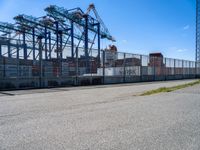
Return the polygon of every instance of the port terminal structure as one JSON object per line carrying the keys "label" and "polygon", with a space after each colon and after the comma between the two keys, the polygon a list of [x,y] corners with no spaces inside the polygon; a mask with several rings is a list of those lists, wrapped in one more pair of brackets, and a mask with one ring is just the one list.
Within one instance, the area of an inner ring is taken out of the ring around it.
{"label": "port terminal structure", "polygon": [[190,61],[178,59],[165,58],[160,52],[148,55],[142,55],[118,52],[118,50],[116,46],[112,44],[105,49],[101,46],[102,41],[105,40],[112,43],[116,41],[101,18],[94,4],[90,4],[86,12],[79,8],[68,9],[54,5],[51,5],[44,9],[46,13],[46,16],[36,17],[30,16],[23,14],[18,15],[14,17],[15,24],[0,21],[0,90],[30,88],[41,88],[63,86],[85,85],[123,83],[127,83],[148,81],[169,80],[178,79],[195,78],[200,75],[200,62]]}

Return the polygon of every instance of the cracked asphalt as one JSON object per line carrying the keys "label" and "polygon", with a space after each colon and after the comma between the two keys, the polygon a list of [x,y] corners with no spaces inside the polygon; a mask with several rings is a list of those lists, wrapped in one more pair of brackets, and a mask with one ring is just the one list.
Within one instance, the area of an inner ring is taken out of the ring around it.
{"label": "cracked asphalt", "polygon": [[0,150],[79,150],[200,150],[200,85],[197,85],[169,93],[164,93],[148,96],[133,96],[139,93],[149,90],[161,87],[167,87],[187,83],[195,80],[176,81],[115,85],[84,87],[29,90],[15,91],[8,91],[0,92]]}

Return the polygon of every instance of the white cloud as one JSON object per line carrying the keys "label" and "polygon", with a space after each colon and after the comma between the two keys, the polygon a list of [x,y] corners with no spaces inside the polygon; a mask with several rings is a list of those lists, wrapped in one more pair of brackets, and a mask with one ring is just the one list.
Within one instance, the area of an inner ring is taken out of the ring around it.
{"label": "white cloud", "polygon": [[177,49],[177,52],[181,53],[182,52],[186,52],[188,50],[186,49]]}
{"label": "white cloud", "polygon": [[183,30],[188,30],[190,27],[190,25],[187,25],[183,27]]}
{"label": "white cloud", "polygon": [[172,47],[168,48],[169,51],[181,53],[188,51],[188,49],[184,48],[178,48],[174,46],[175,47]]}
{"label": "white cloud", "polygon": [[124,39],[123,41],[122,39],[122,43],[125,43],[123,44],[128,43],[128,41]]}

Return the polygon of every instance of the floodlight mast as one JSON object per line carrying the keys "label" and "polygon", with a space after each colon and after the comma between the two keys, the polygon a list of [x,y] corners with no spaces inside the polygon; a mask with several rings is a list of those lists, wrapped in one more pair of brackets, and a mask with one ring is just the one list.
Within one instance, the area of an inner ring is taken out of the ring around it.
{"label": "floodlight mast", "polygon": [[200,0],[196,0],[196,62],[199,63],[200,63]]}

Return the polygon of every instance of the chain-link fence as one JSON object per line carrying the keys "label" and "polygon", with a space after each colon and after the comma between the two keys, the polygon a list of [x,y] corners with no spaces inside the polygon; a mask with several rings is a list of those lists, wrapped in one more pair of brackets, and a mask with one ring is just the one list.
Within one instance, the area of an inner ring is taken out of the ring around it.
{"label": "chain-link fence", "polygon": [[45,59],[39,60],[40,59],[34,60],[26,60],[21,58],[17,56],[8,57],[0,56],[0,89],[9,89],[32,88],[39,88],[50,87],[67,86],[90,85],[106,84],[125,83],[140,82],[147,81],[151,81],[172,80],[181,79],[196,78],[200,76],[200,64],[193,61],[179,60],[177,59],[165,58],[161,55],[157,56],[153,55],[148,56],[124,53],[108,51],[101,51],[100,56],[98,56],[98,50],[89,50],[89,56],[85,56],[85,50],[80,48],[75,50],[75,56],[70,58],[70,54],[66,54],[66,58],[61,59],[53,58],[46,60]]}

